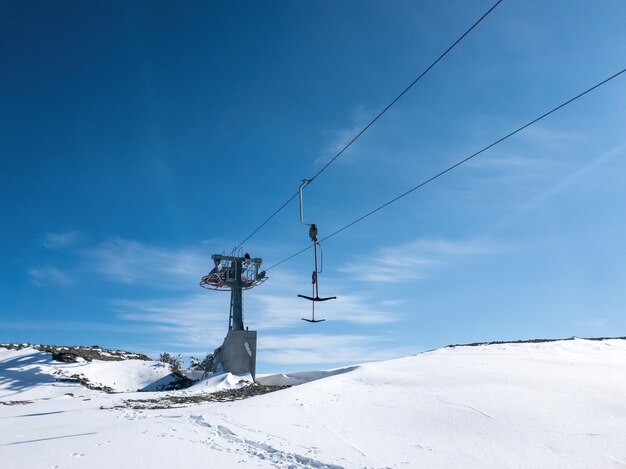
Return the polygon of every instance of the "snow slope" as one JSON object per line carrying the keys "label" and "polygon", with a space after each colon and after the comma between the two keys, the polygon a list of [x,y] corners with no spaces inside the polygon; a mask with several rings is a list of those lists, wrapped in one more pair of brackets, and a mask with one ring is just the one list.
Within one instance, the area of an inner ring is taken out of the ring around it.
{"label": "snow slope", "polygon": [[[599,341],[579,340],[447,348],[400,359],[357,366],[323,373],[304,375],[277,375],[263,380],[298,380],[301,385],[240,401],[203,403],[170,409],[144,410],[117,407],[131,394],[106,394],[73,384],[52,382],[47,374],[36,373],[36,362],[45,358],[33,353],[9,351],[0,353],[0,402],[31,400],[26,404],[0,405],[0,456],[3,468],[76,467],[105,468],[138,467],[326,467],[477,467],[626,467],[626,341],[617,339]],[[29,379],[19,380],[20,372]]]}
{"label": "snow slope", "polygon": [[79,358],[77,363],[53,362],[51,354],[27,348],[16,351],[0,348],[0,398],[7,394],[13,394],[14,389],[21,390],[20,399],[29,399],[30,393],[49,393],[53,391],[45,388],[58,386],[58,379],[75,377],[88,380],[92,385],[109,388],[115,392],[131,392],[139,390],[155,390],[158,385],[164,385],[176,379],[172,374],[169,366],[162,362],[138,360],[108,361],[93,360],[89,362]]}

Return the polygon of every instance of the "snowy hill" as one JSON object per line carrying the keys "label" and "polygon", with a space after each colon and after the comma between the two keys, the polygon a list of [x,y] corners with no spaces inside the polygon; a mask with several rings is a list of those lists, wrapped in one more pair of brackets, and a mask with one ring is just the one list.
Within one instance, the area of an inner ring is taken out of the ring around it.
{"label": "snowy hill", "polygon": [[135,390],[159,377],[153,362],[129,360],[106,363],[64,364],[51,361],[50,355],[33,349],[0,350],[0,442],[3,468],[76,467],[105,468],[120,467],[427,467],[626,467],[626,339],[609,339],[598,341],[578,339],[569,341],[463,346],[441,349],[406,358],[351,367],[340,370],[268,376],[260,379],[266,384],[299,384],[286,389],[232,402],[183,401],[179,397],[249,386],[246,377],[220,376],[185,390],[168,392],[172,407],[151,409],[144,403],[158,401],[164,393],[153,392],[108,394],[70,382],[56,380],[58,370],[89,366],[80,372],[94,382],[115,383],[118,389]]}

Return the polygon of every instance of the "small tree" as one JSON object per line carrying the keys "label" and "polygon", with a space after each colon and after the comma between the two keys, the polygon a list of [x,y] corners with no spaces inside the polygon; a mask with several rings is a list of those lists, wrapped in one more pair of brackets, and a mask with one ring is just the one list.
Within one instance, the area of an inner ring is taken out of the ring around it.
{"label": "small tree", "polygon": [[190,365],[189,369],[192,370],[197,371],[201,371],[203,370],[202,366],[202,362],[200,360],[193,356],[191,356],[190,359]]}
{"label": "small tree", "polygon": [[206,356],[202,361],[194,357],[190,357],[190,369],[198,371],[207,371],[214,358],[214,354],[209,352]]}
{"label": "small tree", "polygon": [[181,354],[175,355],[170,354],[166,352],[161,354],[160,353],[159,361],[165,363],[169,364],[171,366],[172,370],[176,372],[180,370],[183,364],[183,359]]}

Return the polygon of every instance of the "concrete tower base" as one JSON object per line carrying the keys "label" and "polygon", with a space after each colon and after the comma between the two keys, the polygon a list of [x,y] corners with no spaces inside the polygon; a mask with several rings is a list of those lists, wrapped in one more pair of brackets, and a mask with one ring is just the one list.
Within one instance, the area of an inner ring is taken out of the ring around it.
{"label": "concrete tower base", "polygon": [[256,355],[257,331],[239,330],[230,330],[227,335],[221,347],[216,350],[214,361],[214,370],[222,369],[223,371],[238,374],[250,373],[255,380],[256,366]]}

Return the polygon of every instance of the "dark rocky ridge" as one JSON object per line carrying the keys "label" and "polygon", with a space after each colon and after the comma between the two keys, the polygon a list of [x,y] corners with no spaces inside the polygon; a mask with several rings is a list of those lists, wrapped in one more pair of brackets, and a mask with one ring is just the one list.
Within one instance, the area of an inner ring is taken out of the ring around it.
{"label": "dark rocky ridge", "polygon": [[107,361],[140,360],[147,361],[151,360],[148,356],[141,354],[118,350],[110,350],[96,345],[90,346],[64,346],[33,344],[0,344],[0,347],[13,350],[21,350],[29,347],[44,352],[51,353],[53,360],[64,362],[77,362],[78,357],[88,361],[96,360]]}
{"label": "dark rocky ridge", "polygon": [[577,339],[596,341],[611,340],[626,340],[626,337],[607,337],[589,338],[585,338],[577,337],[573,336],[568,338],[546,339],[528,339],[524,340],[502,341],[480,342],[471,343],[465,344],[455,344],[447,345],[446,348],[465,347],[469,347],[489,345],[516,344],[535,343],[542,343],[562,341],[569,341]]}

